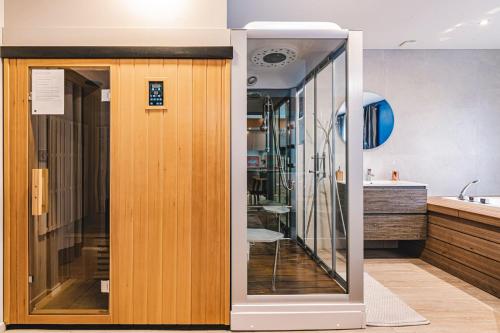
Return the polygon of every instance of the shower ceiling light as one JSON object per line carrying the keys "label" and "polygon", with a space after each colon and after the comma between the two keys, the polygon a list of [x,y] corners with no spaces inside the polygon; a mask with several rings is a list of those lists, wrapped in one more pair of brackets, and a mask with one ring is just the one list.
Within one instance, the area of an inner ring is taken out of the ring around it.
{"label": "shower ceiling light", "polygon": [[252,55],[251,60],[255,65],[266,68],[282,68],[289,64],[293,62],[297,59],[297,51],[293,49],[285,47],[278,47],[274,48],[266,48],[258,50]]}

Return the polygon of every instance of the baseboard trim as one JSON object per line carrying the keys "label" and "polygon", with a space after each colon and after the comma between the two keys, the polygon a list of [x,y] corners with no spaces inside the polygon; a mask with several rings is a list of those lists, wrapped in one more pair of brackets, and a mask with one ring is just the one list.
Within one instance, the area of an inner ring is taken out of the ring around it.
{"label": "baseboard trim", "polygon": [[176,324],[11,324],[5,325],[4,323],[3,328],[8,330],[17,329],[32,329],[55,330],[187,330],[230,330],[230,325],[214,324],[200,324],[192,325],[184,324],[180,325]]}

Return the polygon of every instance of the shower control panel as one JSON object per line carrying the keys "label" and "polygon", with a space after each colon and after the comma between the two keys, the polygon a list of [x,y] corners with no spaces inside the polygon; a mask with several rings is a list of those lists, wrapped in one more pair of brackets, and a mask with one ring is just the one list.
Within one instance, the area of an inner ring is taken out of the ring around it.
{"label": "shower control panel", "polygon": [[164,104],[164,82],[162,81],[148,81],[148,95],[149,101],[148,105],[151,106],[163,106]]}

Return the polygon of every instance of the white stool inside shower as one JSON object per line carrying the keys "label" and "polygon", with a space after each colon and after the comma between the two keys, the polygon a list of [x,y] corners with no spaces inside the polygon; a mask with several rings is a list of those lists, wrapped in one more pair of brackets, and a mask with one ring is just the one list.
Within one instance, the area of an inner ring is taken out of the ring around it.
{"label": "white stool inside shower", "polygon": [[276,272],[277,266],[277,262],[279,251],[279,241],[284,238],[284,234],[270,230],[266,229],[258,229],[248,228],[247,233],[248,251],[247,255],[248,261],[250,254],[250,243],[256,243],[260,242],[265,243],[269,243],[276,242],[275,253],[275,257],[273,270],[272,283],[272,289],[274,292],[275,288]]}
{"label": "white stool inside shower", "polygon": [[281,215],[286,214],[287,214],[291,211],[290,210],[288,207],[282,206],[263,206],[262,209],[267,212],[272,213],[274,213],[277,221],[278,227],[278,232],[281,232]]}

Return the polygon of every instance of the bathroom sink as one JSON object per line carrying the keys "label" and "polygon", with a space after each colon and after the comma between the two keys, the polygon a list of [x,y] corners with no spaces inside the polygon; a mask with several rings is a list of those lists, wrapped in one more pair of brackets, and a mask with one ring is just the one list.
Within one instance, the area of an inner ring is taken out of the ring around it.
{"label": "bathroom sink", "polygon": [[364,180],[363,185],[369,187],[422,187],[426,187],[426,184],[419,183],[415,182],[405,181],[380,180],[374,180],[372,181],[365,181]]}

